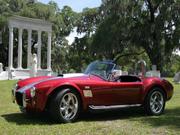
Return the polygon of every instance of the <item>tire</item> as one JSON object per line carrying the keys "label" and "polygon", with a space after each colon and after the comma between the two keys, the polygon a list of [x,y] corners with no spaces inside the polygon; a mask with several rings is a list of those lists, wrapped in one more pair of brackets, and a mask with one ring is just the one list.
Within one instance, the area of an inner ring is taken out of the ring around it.
{"label": "tire", "polygon": [[160,88],[156,87],[154,88],[150,91],[145,99],[144,106],[145,112],[149,115],[157,115],[155,116],[161,115],[164,111],[166,98],[165,100],[165,94],[163,90]]}
{"label": "tire", "polygon": [[76,120],[80,112],[81,108],[81,102],[79,94],[75,92],[70,89],[63,89],[55,95],[52,99],[50,103],[49,111],[53,119],[57,121],[58,122],[67,123],[72,122]]}

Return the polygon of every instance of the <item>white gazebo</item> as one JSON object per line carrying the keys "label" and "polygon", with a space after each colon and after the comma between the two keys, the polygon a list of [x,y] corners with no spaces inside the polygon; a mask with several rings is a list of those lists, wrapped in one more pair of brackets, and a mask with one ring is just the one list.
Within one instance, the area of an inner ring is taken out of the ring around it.
{"label": "white gazebo", "polygon": [[[38,39],[37,44],[38,44],[37,49],[37,66],[38,70],[37,75],[51,75],[51,43],[52,27],[52,23],[48,22],[43,20],[30,18],[18,16],[13,16],[9,18],[8,27],[9,25],[9,51],[8,58],[8,78],[11,79],[14,77],[15,78],[24,78],[29,77],[31,59],[32,53],[31,55],[31,50],[32,44],[31,46],[32,36],[32,31],[37,31],[38,35]],[[48,36],[47,51],[47,69],[42,69],[41,66],[41,52],[42,42],[41,40],[42,36],[42,32],[47,32]],[[25,28],[28,32],[28,36],[27,40],[28,45],[27,50],[27,68],[25,69],[22,68],[22,40],[23,30],[25,30]],[[16,28],[18,29],[18,51],[17,68],[14,68],[13,65],[13,46],[14,36],[13,29]]]}

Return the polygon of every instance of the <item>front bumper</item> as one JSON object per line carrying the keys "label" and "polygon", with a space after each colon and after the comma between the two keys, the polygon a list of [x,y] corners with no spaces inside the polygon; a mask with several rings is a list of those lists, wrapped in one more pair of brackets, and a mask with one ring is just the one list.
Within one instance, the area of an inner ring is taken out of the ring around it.
{"label": "front bumper", "polygon": [[12,102],[17,104],[19,107],[21,112],[31,112],[35,113],[37,112],[41,112],[42,110],[40,107],[38,108],[36,100],[37,100],[36,97],[33,98],[29,96],[29,91],[28,89],[22,92],[21,90],[14,90],[13,88],[12,93]]}

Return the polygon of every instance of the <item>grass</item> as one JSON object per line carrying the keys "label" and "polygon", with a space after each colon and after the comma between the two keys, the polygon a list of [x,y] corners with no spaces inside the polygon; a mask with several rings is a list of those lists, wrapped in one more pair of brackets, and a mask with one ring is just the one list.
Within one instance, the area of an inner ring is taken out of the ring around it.
{"label": "grass", "polygon": [[42,135],[46,134],[51,135],[75,135],[73,134],[82,135],[129,135],[133,134],[136,135],[157,134],[164,135],[168,134],[172,135],[176,134],[180,134],[180,85],[174,84],[175,89],[173,98],[168,102],[167,101],[165,112],[162,116],[148,116],[144,115],[142,108],[135,108],[123,109],[109,112],[85,114],[79,118],[77,122],[73,123],[63,124],[54,123],[49,117],[48,115],[40,115],[30,116],[20,113],[19,109],[17,105],[11,102],[11,89],[15,81],[0,81],[0,135]]}

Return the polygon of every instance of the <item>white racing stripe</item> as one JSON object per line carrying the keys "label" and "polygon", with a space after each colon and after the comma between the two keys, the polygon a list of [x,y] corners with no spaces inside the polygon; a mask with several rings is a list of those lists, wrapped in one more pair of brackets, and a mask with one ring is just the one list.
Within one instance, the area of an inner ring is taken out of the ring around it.
{"label": "white racing stripe", "polygon": [[18,91],[22,93],[28,89],[32,88],[33,86],[42,82],[53,80],[55,80],[63,78],[67,78],[74,77],[82,76],[85,74],[81,73],[72,73],[68,74],[64,74],[63,77],[57,77],[47,78],[33,83],[26,85],[18,90]]}

